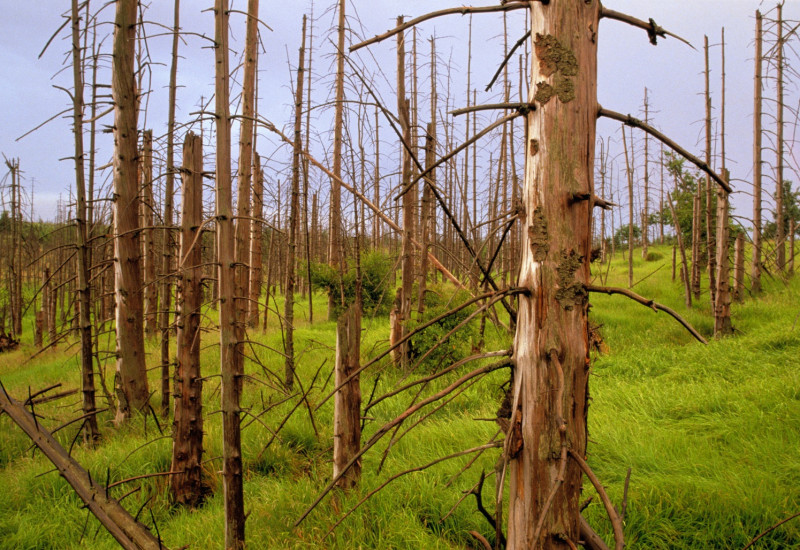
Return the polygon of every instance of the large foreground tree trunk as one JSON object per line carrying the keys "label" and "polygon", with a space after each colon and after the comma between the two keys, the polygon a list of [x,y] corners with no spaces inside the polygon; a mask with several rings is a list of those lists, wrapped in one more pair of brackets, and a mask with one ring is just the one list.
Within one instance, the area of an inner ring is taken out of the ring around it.
{"label": "large foreground tree trunk", "polygon": [[116,325],[117,360],[116,387],[118,401],[116,419],[121,421],[146,405],[149,395],[144,354],[142,277],[140,265],[141,251],[139,240],[139,203],[137,169],[137,95],[134,74],[134,56],[138,0],[117,0],[113,52],[112,92],[115,113],[114,134],[115,145],[114,164],[114,217]]}
{"label": "large foreground tree trunk", "polygon": [[520,297],[514,348],[515,365],[513,385],[512,416],[506,442],[510,485],[508,549],[568,548],[579,540],[581,471],[576,461],[568,459],[568,451],[582,458],[585,454],[589,363],[586,283],[589,277],[591,201],[571,201],[576,193],[593,193],[593,170],[597,106],[596,97],[597,53],[596,34],[600,2],[559,2],[530,4],[535,56],[531,68],[531,95],[539,110],[527,114],[528,155],[523,196],[527,229],[523,234],[519,285],[530,292]]}

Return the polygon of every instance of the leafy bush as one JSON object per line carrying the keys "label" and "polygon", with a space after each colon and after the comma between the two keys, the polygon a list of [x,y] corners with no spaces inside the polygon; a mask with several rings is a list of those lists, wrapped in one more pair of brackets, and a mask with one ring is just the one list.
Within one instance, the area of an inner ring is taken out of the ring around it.
{"label": "leafy bush", "polygon": [[[424,361],[421,368],[425,370],[432,370],[455,362],[465,357],[471,352],[473,344],[478,339],[479,333],[478,328],[479,318],[477,317],[459,329],[433,351]],[[453,329],[474,313],[477,307],[473,304],[437,322],[410,338],[410,352],[412,361],[419,359]],[[453,291],[451,287],[437,285],[429,288],[425,296],[425,309],[422,316],[409,322],[407,330],[411,331],[467,301],[471,296],[464,290]]]}
{"label": "leafy bush", "polygon": [[[387,255],[376,251],[364,253],[361,257],[362,289],[363,309],[365,315],[387,315],[394,300],[394,291],[391,287],[390,275],[393,268],[392,259]],[[323,263],[312,263],[311,268],[311,276],[312,286],[329,294],[340,295],[340,282],[343,287],[345,298],[345,305],[348,306],[355,302],[356,282],[356,269],[354,263],[349,263],[346,272],[342,278],[334,267]],[[340,307],[337,307],[336,316],[340,313]],[[334,300],[338,304],[340,300]]]}
{"label": "leafy bush", "polygon": [[650,262],[659,261],[663,259],[663,255],[661,253],[649,251],[647,255],[645,261]]}

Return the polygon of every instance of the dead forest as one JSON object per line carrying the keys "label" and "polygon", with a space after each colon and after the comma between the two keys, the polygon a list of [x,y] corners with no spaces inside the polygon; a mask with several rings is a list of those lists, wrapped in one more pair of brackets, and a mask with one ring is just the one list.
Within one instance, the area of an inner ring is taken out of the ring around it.
{"label": "dead forest", "polygon": [[[800,168],[793,150],[798,123],[798,13],[782,3],[754,12],[750,49],[753,89],[731,89],[726,83],[726,29],[709,29],[703,43],[689,42],[678,28],[664,29],[645,13],[624,14],[595,0],[504,0],[495,5],[453,7],[399,17],[385,29],[365,26],[358,10],[387,10],[352,0],[324,0],[277,6],[294,17],[291,45],[275,44],[271,5],[257,0],[214,0],[212,6],[172,0],[167,11],[137,0],[70,0],[58,29],[47,29],[40,56],[62,56],[63,105],[48,105],[20,141],[33,140],[53,118],[69,118],[71,154],[62,165],[66,187],[52,220],[38,219],[27,159],[5,157],[0,225],[0,441],[13,431],[46,458],[92,517],[122,548],[180,547],[185,541],[162,538],[157,517],[202,508],[218,498],[224,515],[211,528],[219,547],[243,549],[260,512],[253,478],[280,474],[277,467],[264,466],[301,423],[311,443],[291,453],[306,499],[286,505],[285,523],[301,547],[337,547],[374,497],[401,477],[455,461],[458,473],[430,494],[453,508],[470,508],[479,527],[464,527],[454,548],[617,548],[626,547],[629,468],[621,503],[596,473],[591,441],[593,365],[608,347],[590,306],[603,295],[638,303],[681,328],[681,346],[726,345],[740,337],[736,309],[792,284],[800,219]],[[642,91],[641,111],[625,114],[598,100],[598,45],[620,26],[637,28],[643,48],[674,41],[694,53],[706,87],[697,93],[698,143],[683,143],[659,129],[670,113],[653,102],[646,82],[629,82]],[[454,431],[450,451],[421,464],[412,450],[429,444],[413,434],[450,408],[462,411],[481,440],[468,448]],[[752,107],[752,158],[731,158],[726,143],[726,95],[746,96]],[[158,445],[167,449],[142,472],[99,470],[91,454],[134,434],[146,441],[130,453],[145,458]],[[5,357],[37,365],[59,356],[56,382],[28,381],[25,395]],[[681,308],[639,293],[659,260],[680,294]],[[487,64],[486,44],[473,40],[473,28],[490,26],[495,34],[490,81],[478,81],[476,66]],[[459,400],[472,393],[495,414],[483,419]],[[392,454],[402,456],[403,468],[384,467]],[[329,531],[307,525],[321,517]],[[208,29],[188,26],[202,16]],[[622,279],[609,275],[615,261]]]}

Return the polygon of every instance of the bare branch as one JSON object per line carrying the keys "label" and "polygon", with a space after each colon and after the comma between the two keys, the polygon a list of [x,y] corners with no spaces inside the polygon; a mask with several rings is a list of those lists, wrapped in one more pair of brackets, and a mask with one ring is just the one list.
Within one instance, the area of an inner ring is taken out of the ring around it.
{"label": "bare branch", "polygon": [[663,311],[673,317],[682,325],[699,341],[704,344],[708,343],[706,339],[684,319],[676,312],[667,306],[655,302],[639,295],[627,289],[611,287],[601,287],[587,284],[586,288],[588,292],[602,293],[610,295],[615,294],[620,294],[632,299],[637,302],[653,309],[654,311],[659,310]]}
{"label": "bare branch", "polygon": [[664,29],[656,24],[652,18],[647,22],[626,14],[605,8],[601,6],[600,17],[602,20],[604,18],[616,20],[646,30],[649,38],[652,45],[657,45],[657,37],[665,38],[670,36],[684,43],[693,49],[697,50],[691,43],[679,36]]}
{"label": "bare branch", "polygon": [[455,7],[428,13],[411,20],[384,33],[350,47],[349,51],[352,52],[364,47],[387,39],[411,27],[428,20],[438,17],[454,14],[464,15],[478,13],[506,12],[517,9],[527,8],[529,4],[526,2],[522,3],[512,3],[493,6],[474,7],[470,6]]}
{"label": "bare branch", "polygon": [[651,126],[634,117],[605,109],[599,106],[598,109],[598,117],[604,117],[619,121],[626,125],[638,128],[651,135],[697,166],[701,170],[707,174],[721,187],[728,193],[732,193],[732,189],[724,179],[713,171],[709,165],[690,153],[665,135]]}
{"label": "bare branch", "polygon": [[570,450],[569,454],[578,465],[591,482],[600,496],[613,527],[615,542],[615,550],[623,550],[624,546],[624,539],[622,523],[602,484],[601,483],[584,459],[574,451]]}

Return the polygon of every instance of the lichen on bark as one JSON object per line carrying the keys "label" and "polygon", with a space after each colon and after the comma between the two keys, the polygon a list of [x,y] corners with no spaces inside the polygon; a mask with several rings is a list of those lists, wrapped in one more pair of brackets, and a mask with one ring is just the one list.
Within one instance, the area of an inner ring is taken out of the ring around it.
{"label": "lichen on bark", "polygon": [[531,223],[528,227],[528,235],[530,247],[532,252],[534,261],[541,262],[545,260],[549,251],[547,222],[543,213],[543,209],[539,206],[534,210]]}
{"label": "lichen on bark", "polygon": [[561,250],[557,267],[558,289],[555,294],[555,298],[564,310],[569,311],[575,307],[584,305],[588,298],[588,292],[583,284],[575,279],[575,274],[582,265],[583,257],[572,249],[571,251]]}

